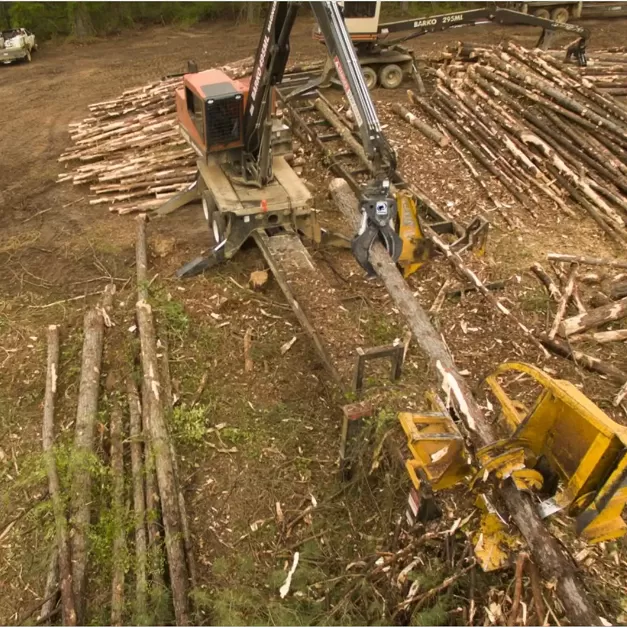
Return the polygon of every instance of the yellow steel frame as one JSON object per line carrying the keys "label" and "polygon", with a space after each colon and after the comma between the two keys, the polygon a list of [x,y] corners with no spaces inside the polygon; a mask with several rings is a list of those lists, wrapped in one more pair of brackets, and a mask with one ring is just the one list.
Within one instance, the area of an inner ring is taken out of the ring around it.
{"label": "yellow steel frame", "polygon": [[[617,424],[570,382],[554,379],[538,367],[518,362],[508,362],[501,365],[485,380],[501,405],[504,418],[510,430],[512,447],[519,448],[522,441],[536,459],[544,455],[565,484],[555,498],[556,509],[566,508],[576,518],[577,531],[586,539],[597,542],[623,536],[627,528],[620,515],[627,499],[627,428]],[[513,371],[526,373],[544,388],[531,410],[523,414],[498,382],[497,377]]]}

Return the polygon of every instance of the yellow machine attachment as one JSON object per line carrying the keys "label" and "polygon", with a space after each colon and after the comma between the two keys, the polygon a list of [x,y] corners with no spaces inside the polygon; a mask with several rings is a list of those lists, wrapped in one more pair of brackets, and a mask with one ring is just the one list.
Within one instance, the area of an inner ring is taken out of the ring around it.
{"label": "yellow machine attachment", "polygon": [[399,413],[398,418],[408,439],[408,447],[414,458],[406,461],[406,468],[415,488],[419,491],[422,481],[427,482],[434,491],[445,489],[463,481],[472,469],[466,459],[470,460],[465,450],[462,436],[447,411],[437,401],[435,395],[427,395],[432,410],[421,414],[409,413]]}
{"label": "yellow machine attachment", "polygon": [[[501,480],[511,478],[520,490],[540,490],[551,476],[559,480],[559,487],[555,495],[539,505],[541,514],[545,517],[563,509],[576,520],[576,532],[591,543],[619,538],[625,534],[627,527],[621,516],[627,497],[627,428],[617,424],[570,382],[554,379],[536,366],[512,362],[502,364],[485,380],[501,406],[503,425],[511,435],[477,451],[478,467],[474,471],[475,478],[470,485],[487,473],[493,473]],[[408,437],[408,445],[414,458],[406,463],[416,489],[420,486],[419,473],[435,491],[456,484],[469,474],[468,457],[454,422],[447,416],[400,414],[399,419]],[[543,388],[530,410],[509,397],[497,378],[511,372],[525,373]]]}
{"label": "yellow machine attachment", "polygon": [[395,194],[398,213],[398,234],[402,241],[402,249],[398,264],[403,270],[404,277],[406,278],[415,272],[432,256],[432,243],[424,235],[419,220],[415,201],[411,195],[406,192],[400,191]]}

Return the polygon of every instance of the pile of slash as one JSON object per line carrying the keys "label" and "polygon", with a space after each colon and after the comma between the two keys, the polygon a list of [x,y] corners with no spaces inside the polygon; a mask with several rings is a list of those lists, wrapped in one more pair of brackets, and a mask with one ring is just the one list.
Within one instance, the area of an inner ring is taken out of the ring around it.
{"label": "pile of slash", "polygon": [[[133,328],[139,339],[126,353],[134,353],[130,363],[116,363],[118,355],[108,356],[116,383],[109,385],[106,402],[99,398],[105,333],[110,333],[116,325],[113,307],[115,289],[112,284],[105,288],[101,301],[85,314],[81,370],[74,438],[69,454],[69,475],[66,484],[61,471],[63,457],[55,443],[55,401],[59,371],[60,336],[57,324],[48,326],[48,355],[42,436],[49,490],[55,521],[55,538],[43,601],[23,617],[20,624],[39,610],[38,624],[49,623],[60,612],[63,625],[86,624],[86,599],[98,598],[104,607],[110,607],[110,624],[150,624],[156,606],[171,605],[166,611],[179,624],[190,624],[189,593],[195,582],[195,569],[184,498],[179,481],[177,455],[165,419],[173,404],[165,331],[159,332],[148,298],[145,216],[139,216],[138,222],[137,269],[137,300]],[[109,531],[100,539],[108,544],[104,548],[112,557],[112,580],[109,590],[95,590],[90,576],[93,570],[88,562],[95,520],[106,522]],[[100,475],[101,485],[96,485],[94,468],[109,463],[109,470]],[[94,494],[99,490],[103,495],[105,504],[97,510]],[[108,441],[98,445],[98,431],[108,433]],[[133,589],[132,599],[125,599],[126,589]],[[108,413],[108,430],[102,421]]]}

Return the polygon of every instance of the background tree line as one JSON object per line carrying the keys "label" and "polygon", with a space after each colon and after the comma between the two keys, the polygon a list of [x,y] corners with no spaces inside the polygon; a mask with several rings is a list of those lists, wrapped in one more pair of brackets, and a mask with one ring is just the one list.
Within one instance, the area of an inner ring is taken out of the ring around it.
{"label": "background tree line", "polygon": [[[33,30],[40,41],[57,37],[85,40],[91,37],[111,35],[127,29],[145,26],[174,24],[184,26],[190,26],[200,22],[217,19],[253,23],[262,18],[267,2],[140,2],[109,2],[105,1],[85,2],[12,2],[0,1],[0,28],[23,27]],[[433,14],[472,8],[477,3],[467,2],[402,2],[384,2],[383,11],[389,17],[409,15],[414,16]],[[305,2],[302,11],[308,10]]]}

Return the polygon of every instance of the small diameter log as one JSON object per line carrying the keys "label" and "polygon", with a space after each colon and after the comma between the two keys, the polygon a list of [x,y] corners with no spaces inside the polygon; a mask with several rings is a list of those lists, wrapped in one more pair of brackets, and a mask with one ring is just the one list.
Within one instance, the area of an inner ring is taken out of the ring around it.
{"label": "small diameter log", "polygon": [[[150,413],[150,396],[145,378],[143,378],[141,389],[141,413],[145,447],[145,497],[148,538],[148,551],[150,559],[150,572],[153,582],[158,588],[163,585],[161,542],[161,535],[158,522],[159,516],[159,498],[150,435],[149,419]],[[146,215],[141,215],[136,218],[137,224],[136,259],[136,265],[138,300],[147,300],[148,294],[147,246],[146,235]]]}
{"label": "small diameter log", "polygon": [[559,302],[562,297],[560,290],[550,276],[545,271],[540,264],[536,263],[530,267],[531,272],[540,280],[547,290],[552,300]]}
{"label": "small diameter log", "polygon": [[114,285],[107,285],[101,304],[87,312],[84,319],[84,335],[81,371],[75,433],[75,447],[76,463],[71,481],[70,494],[70,520],[73,528],[71,534],[72,580],[77,623],[84,624],[86,571],[87,559],[87,533],[90,521],[91,505],[91,481],[90,464],[93,451],[93,437],[98,408],[100,377],[105,325],[105,316],[111,307],[115,289]]}
{"label": "small diameter log", "polygon": [[56,532],[63,622],[66,625],[77,625],[77,617],[72,586],[72,569],[70,548],[65,510],[60,490],[60,483],[57,470],[54,449],[54,407],[57,385],[59,353],[59,334],[57,325],[49,325],[47,333],[48,352],[42,434],[42,442],[48,477],[49,491],[53,506]]}
{"label": "small diameter log", "polygon": [[342,122],[333,110],[324,102],[319,98],[314,101],[314,105],[324,117],[338,133],[342,139],[350,148],[364,165],[372,172],[373,168],[372,163],[366,154],[362,145],[355,138],[350,131]]}
{"label": "small diameter log", "polygon": [[621,329],[619,330],[609,331],[603,332],[593,333],[591,337],[595,342],[602,344],[619,341],[627,341],[627,329]]}
{"label": "small diameter log", "polygon": [[55,545],[51,555],[47,576],[45,590],[43,597],[46,600],[42,606],[38,619],[38,624],[50,624],[47,621],[49,616],[54,610],[58,600],[59,582],[59,561],[58,544]]}
{"label": "small diameter log", "polygon": [[575,350],[566,343],[556,338],[552,340],[545,336],[541,336],[540,339],[545,346],[552,352],[557,355],[568,359],[589,370],[606,376],[613,381],[622,384],[627,380],[627,374],[610,364],[608,364],[597,358],[588,355],[580,351]]}
{"label": "small diameter log", "polygon": [[159,490],[165,534],[165,539],[176,624],[185,625],[190,623],[188,594],[189,590],[188,571],[186,561],[176,482],[169,438],[164,416],[160,383],[158,376],[158,363],[155,330],[152,309],[148,303],[140,299],[136,306],[137,319],[141,343],[141,356],[143,376],[148,390],[150,415],[148,422]]}
{"label": "small diameter log", "polygon": [[627,261],[612,259],[591,257],[575,255],[565,254],[549,253],[547,256],[548,260],[563,263],[577,263],[581,265],[603,266],[627,269]]}
{"label": "small diameter log", "polygon": [[138,300],[147,299],[148,295],[147,251],[146,238],[146,216],[142,214],[136,218],[137,224],[136,262],[137,287],[138,291]]}
{"label": "small diameter log", "polygon": [[559,330],[561,336],[566,337],[578,333],[582,333],[589,329],[594,328],[607,323],[619,320],[627,316],[627,297],[620,300],[573,317],[564,320],[561,324]]}
{"label": "small diameter log", "polygon": [[[179,482],[180,473],[178,467],[178,462],[173,440],[170,438],[170,450],[173,463],[174,472],[182,529],[183,527],[183,538],[190,583],[194,590],[197,586],[196,564],[193,552],[193,546],[187,513],[187,509],[184,494]],[[160,358],[160,376],[162,384],[164,408],[170,416],[173,409],[173,398],[169,365],[169,357],[168,344],[165,330],[161,335],[160,341],[162,348]]]}
{"label": "small diameter log", "polygon": [[[375,242],[370,252],[370,261],[396,305],[406,318],[413,335],[421,348],[432,362],[443,379],[442,386],[460,418],[466,431],[478,448],[496,442],[498,435],[473,396],[463,376],[459,373],[447,348],[395,265],[380,242]],[[549,532],[539,517],[534,505],[528,496],[518,491],[512,482],[504,482],[500,489],[503,500],[515,523],[523,535],[547,578],[555,580],[557,593],[571,623],[601,625],[600,618],[578,579],[571,560],[566,557],[561,546]],[[335,178],[330,185],[331,194],[337,206],[349,222],[354,232],[358,230],[361,220],[356,199],[345,180]]]}
{"label": "small diameter log", "polygon": [[119,405],[116,401],[111,411],[110,426],[110,448],[112,485],[112,512],[114,523],[114,533],[112,551],[112,564],[113,570],[111,594],[111,625],[123,625],[125,565],[126,539],[125,529],[126,525],[124,501],[124,466],[123,453],[124,429],[122,412]]}
{"label": "small diameter log", "polygon": [[435,129],[430,125],[424,122],[404,107],[399,103],[393,103],[391,108],[397,115],[406,121],[412,126],[417,129],[426,137],[434,142],[442,148],[446,147],[450,143],[450,139]]}
{"label": "small diameter log", "polygon": [[565,284],[563,294],[558,304],[557,311],[552,325],[548,335],[549,339],[554,339],[557,333],[564,315],[565,315],[567,306],[573,292],[578,265],[573,263],[570,268],[567,280]]}
{"label": "small diameter log", "polygon": [[142,443],[143,439],[141,417],[141,407],[137,390],[135,383],[129,378],[127,382],[127,391],[130,420],[130,438],[131,460],[133,492],[135,552],[135,599],[134,616],[135,622],[142,623],[146,616],[147,608],[146,602],[147,584],[146,572],[147,560],[144,482],[143,478]]}

